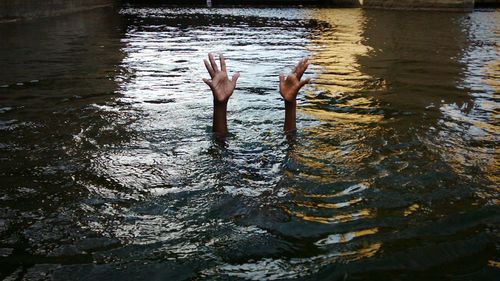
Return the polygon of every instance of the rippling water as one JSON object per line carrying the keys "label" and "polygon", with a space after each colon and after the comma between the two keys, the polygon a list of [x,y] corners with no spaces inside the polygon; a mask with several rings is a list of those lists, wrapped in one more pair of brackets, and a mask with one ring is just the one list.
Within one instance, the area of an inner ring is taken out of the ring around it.
{"label": "rippling water", "polygon": [[[500,11],[483,9],[470,14],[402,12],[349,9],[124,7],[118,11],[104,10],[29,22],[0,25],[0,277],[28,280],[201,280],[266,279],[355,280],[493,280],[499,276],[499,131],[500,54]],[[211,133],[212,96],[200,78],[208,76],[201,61],[209,51],[225,54],[230,71],[241,71],[238,87],[229,104],[230,136],[224,145],[213,140]],[[306,75],[313,79],[299,97],[298,135],[291,141],[281,133],[284,111],[277,89],[278,72],[289,71],[302,56],[310,56],[312,64]]]}

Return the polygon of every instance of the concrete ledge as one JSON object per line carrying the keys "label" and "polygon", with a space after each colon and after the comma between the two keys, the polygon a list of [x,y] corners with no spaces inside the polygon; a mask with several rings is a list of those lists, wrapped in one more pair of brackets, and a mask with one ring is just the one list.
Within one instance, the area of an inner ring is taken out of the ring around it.
{"label": "concrete ledge", "polygon": [[5,22],[43,17],[54,16],[70,13],[114,5],[115,0],[0,0],[0,22]]}
{"label": "concrete ledge", "polygon": [[[301,4],[358,7],[380,9],[409,10],[450,11],[468,12],[474,10],[474,4],[483,5],[492,5],[497,6],[500,4],[500,0],[267,0],[244,0],[240,1],[234,0],[212,0],[213,3],[239,3],[243,2],[256,4],[260,3]],[[98,8],[102,7],[111,6],[120,0],[0,0],[0,22],[6,22],[59,15]],[[135,3],[149,3],[153,2],[170,3],[193,3],[204,4],[207,0],[186,0],[182,1],[176,0],[169,1],[151,0],[125,0],[122,2]]]}
{"label": "concrete ledge", "polygon": [[475,5],[478,7],[484,6],[489,7],[487,6],[494,7],[500,7],[500,0],[475,0]]}

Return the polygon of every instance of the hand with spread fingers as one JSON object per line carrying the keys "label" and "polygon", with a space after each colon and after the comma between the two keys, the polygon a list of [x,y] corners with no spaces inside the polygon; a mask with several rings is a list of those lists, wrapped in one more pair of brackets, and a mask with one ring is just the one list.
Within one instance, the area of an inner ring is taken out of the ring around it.
{"label": "hand with spread fingers", "polygon": [[204,79],[202,80],[211,88],[214,98],[214,102],[219,103],[227,103],[235,88],[238,79],[240,74],[236,73],[233,75],[231,80],[229,80],[227,73],[225,60],[222,54],[220,56],[220,71],[215,60],[213,54],[209,53],[208,56],[209,60],[205,59],[204,62],[212,80]]}
{"label": "hand with spread fingers", "polygon": [[214,133],[221,135],[227,134],[227,104],[236,86],[236,83],[240,74],[235,72],[230,81],[227,74],[225,59],[221,53],[220,58],[220,71],[218,67],[213,54],[209,53],[208,58],[204,60],[205,66],[212,80],[206,79],[202,80],[211,88],[214,100],[213,123],[212,129]]}
{"label": "hand with spread fingers", "polygon": [[[228,131],[227,126],[227,104],[234,91],[238,79],[240,75],[238,72],[233,75],[231,81],[228,77],[225,60],[222,54],[220,56],[220,71],[218,67],[213,54],[209,53],[208,58],[204,60],[205,66],[212,80],[206,79],[202,80],[209,86],[212,91],[214,104],[213,115],[213,132],[219,135],[226,135]],[[309,65],[308,57],[301,60],[290,74],[286,77],[281,73],[279,77],[279,91],[285,102],[285,117],[284,128],[285,132],[295,131],[296,127],[296,98],[299,91],[302,87],[310,81],[310,77],[302,80],[302,77]]]}
{"label": "hand with spread fingers", "polygon": [[299,61],[299,62],[293,71],[285,79],[285,76],[282,72],[280,75],[280,82],[279,87],[280,93],[283,98],[285,102],[295,102],[298,93],[300,89],[310,81],[310,78],[308,78],[301,80],[302,77],[309,65],[308,58],[306,57]]}
{"label": "hand with spread fingers", "polygon": [[296,98],[298,93],[300,89],[310,81],[310,78],[308,78],[301,80],[304,73],[309,65],[309,59],[306,57],[299,61],[299,62],[293,71],[285,79],[285,75],[282,72],[279,77],[280,82],[279,87],[280,94],[283,98],[285,103],[285,113],[284,132],[290,132],[296,130]]}

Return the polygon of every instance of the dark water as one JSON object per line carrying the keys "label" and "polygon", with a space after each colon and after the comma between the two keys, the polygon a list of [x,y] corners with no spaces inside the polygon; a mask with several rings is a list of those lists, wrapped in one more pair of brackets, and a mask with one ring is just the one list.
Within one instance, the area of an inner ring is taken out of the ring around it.
{"label": "dark water", "polygon": [[[499,247],[499,171],[500,11],[483,10],[468,14],[395,12],[352,9],[233,8],[221,9],[185,8],[124,8],[118,11],[104,10],[0,26],[0,276],[6,280],[273,280],[277,279],[342,280],[498,280],[500,264]],[[232,134],[224,147],[211,139],[211,94],[200,78],[208,76],[201,61],[208,51],[226,54],[229,69],[242,72],[237,89],[229,105],[229,127]],[[312,64],[306,75],[314,79],[300,95],[297,139],[288,142],[281,132],[284,110],[277,89],[278,72],[288,71],[299,58],[310,55]]]}

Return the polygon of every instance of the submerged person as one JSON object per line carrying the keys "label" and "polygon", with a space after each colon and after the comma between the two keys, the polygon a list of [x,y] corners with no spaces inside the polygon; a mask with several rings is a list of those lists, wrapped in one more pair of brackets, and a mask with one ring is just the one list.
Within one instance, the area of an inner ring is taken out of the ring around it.
{"label": "submerged person", "polygon": [[[228,131],[227,126],[227,104],[236,86],[240,74],[237,72],[232,76],[231,81],[228,77],[224,55],[220,54],[220,70],[213,55],[209,52],[208,59],[204,59],[204,63],[211,78],[211,80],[203,78],[203,81],[212,89],[214,109],[213,107],[213,132],[219,135],[226,135]],[[285,109],[284,131],[288,133],[296,130],[296,98],[300,89],[310,81],[310,78],[301,80],[304,73],[310,64],[307,57],[299,61],[297,65],[287,77],[282,72],[279,76],[279,91],[284,101]]]}

